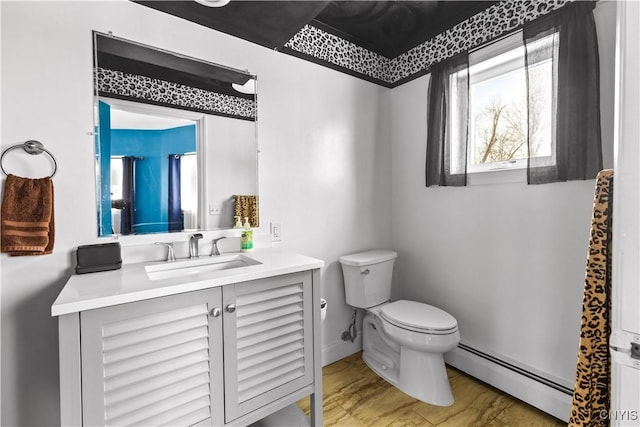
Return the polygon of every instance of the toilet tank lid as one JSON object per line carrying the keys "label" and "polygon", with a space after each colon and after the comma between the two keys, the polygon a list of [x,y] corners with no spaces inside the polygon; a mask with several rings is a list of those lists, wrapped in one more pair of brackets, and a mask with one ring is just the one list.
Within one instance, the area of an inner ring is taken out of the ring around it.
{"label": "toilet tank lid", "polygon": [[398,254],[394,251],[377,249],[379,250],[370,250],[353,254],[343,256],[339,258],[339,262],[344,265],[357,266],[361,266],[375,264],[395,259]]}

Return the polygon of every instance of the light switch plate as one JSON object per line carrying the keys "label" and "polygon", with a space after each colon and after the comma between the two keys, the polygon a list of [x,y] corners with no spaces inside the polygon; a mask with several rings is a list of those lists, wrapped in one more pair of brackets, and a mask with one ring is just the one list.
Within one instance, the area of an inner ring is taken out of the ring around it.
{"label": "light switch plate", "polygon": [[223,210],[223,205],[219,204],[209,204],[209,215],[213,216],[214,215],[221,215]]}

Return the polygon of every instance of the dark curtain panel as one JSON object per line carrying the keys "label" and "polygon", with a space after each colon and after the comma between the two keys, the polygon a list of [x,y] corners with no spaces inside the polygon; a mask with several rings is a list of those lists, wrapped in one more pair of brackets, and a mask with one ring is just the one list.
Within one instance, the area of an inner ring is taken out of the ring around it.
{"label": "dark curtain panel", "polygon": [[135,223],[135,159],[131,157],[122,157],[123,177],[122,202],[120,234],[133,234],[133,227]]}
{"label": "dark curtain panel", "polygon": [[169,172],[168,185],[169,189],[168,200],[168,231],[182,231],[184,228],[184,220],[181,207],[181,178],[180,155],[169,155]]}
{"label": "dark curtain panel", "polygon": [[[529,151],[528,183],[539,184],[559,181],[593,179],[602,168],[600,116],[599,59],[596,30],[592,11],[595,3],[579,1],[569,4],[552,16],[526,25],[523,29],[529,110]],[[532,134],[536,117],[536,101],[538,81],[537,68],[542,61],[553,61],[553,73],[555,122],[551,124],[553,137],[552,154],[555,158],[555,164],[547,157],[535,157],[531,155],[535,141]],[[550,36],[546,43],[541,43],[544,36]]]}
{"label": "dark curtain panel", "polygon": [[[455,57],[432,66],[430,70],[430,79],[428,93],[427,142],[426,165],[426,186],[466,186],[466,168],[468,125],[468,93],[469,89],[468,66],[468,53],[464,53]],[[458,95],[451,97],[451,89]]]}

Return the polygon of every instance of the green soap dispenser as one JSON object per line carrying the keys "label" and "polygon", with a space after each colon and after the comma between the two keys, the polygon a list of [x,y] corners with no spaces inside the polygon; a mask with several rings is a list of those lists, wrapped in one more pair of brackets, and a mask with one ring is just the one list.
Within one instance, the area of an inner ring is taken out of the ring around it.
{"label": "green soap dispenser", "polygon": [[245,222],[242,229],[241,244],[241,251],[246,252],[253,250],[253,232],[250,225],[247,217],[245,217]]}

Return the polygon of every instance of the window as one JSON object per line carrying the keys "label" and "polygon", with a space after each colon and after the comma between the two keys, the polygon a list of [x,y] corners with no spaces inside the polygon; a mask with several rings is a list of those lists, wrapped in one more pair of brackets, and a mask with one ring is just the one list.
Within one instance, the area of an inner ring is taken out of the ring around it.
{"label": "window", "polygon": [[[469,175],[485,181],[483,177],[508,177],[522,176],[526,165],[527,184],[542,184],[575,180],[593,179],[602,168],[599,85],[598,48],[592,9],[594,2],[571,2],[558,13],[525,24],[522,31],[471,53],[464,51],[431,66],[428,93],[425,186],[465,186]],[[513,169],[513,173],[488,174],[476,173],[500,168]]]}
{"label": "window", "polygon": [[122,156],[112,156],[111,159],[110,180],[111,186],[111,200],[118,200],[122,199],[123,177],[123,171]]}
{"label": "window", "polygon": [[188,153],[181,156],[180,176],[181,190],[181,205],[184,221],[184,229],[187,230],[197,229],[197,213],[198,209],[197,180],[197,157],[196,153]]}
{"label": "window", "polygon": [[[197,155],[194,151],[193,153],[186,153],[180,156],[180,187],[181,209],[184,219],[184,230],[197,229],[198,198],[197,189]],[[113,232],[119,234],[120,232],[120,219],[122,207],[124,206],[123,197],[124,177],[123,156],[112,156],[110,174],[112,209],[111,211]],[[158,207],[153,206],[154,210]]]}
{"label": "window", "polygon": [[[469,109],[468,117],[467,172],[471,173],[505,169],[527,168],[527,157],[536,158],[536,164],[555,165],[554,130],[554,105],[553,63],[551,58],[540,54],[544,58],[529,64],[529,102],[527,102],[527,74],[525,70],[525,52],[521,33],[517,33],[469,55],[468,95]],[[451,111],[459,111],[457,104],[458,85],[466,84],[466,76],[461,76],[460,72],[451,75]],[[464,135],[456,135],[456,129],[466,129],[458,122],[465,119],[450,113],[452,138],[464,138]],[[553,40],[553,34],[535,42],[529,48],[535,50],[545,50]],[[461,154],[453,151],[452,158]],[[531,141],[527,145],[528,135]]]}

